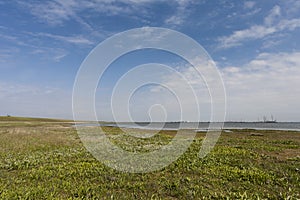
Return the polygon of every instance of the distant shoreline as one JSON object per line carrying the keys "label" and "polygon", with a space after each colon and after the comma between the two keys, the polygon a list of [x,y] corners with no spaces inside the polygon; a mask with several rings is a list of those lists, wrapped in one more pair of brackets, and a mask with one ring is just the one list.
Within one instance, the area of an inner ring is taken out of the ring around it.
{"label": "distant shoreline", "polygon": [[[128,123],[124,122],[119,123],[113,122],[109,123],[97,122],[91,123],[78,123],[74,126],[80,126],[78,127],[87,126],[91,127],[95,126],[112,127],[127,128],[151,130],[174,130],[185,129],[199,131],[208,131],[210,123],[208,122],[179,122],[175,123],[173,122],[169,123],[169,122],[164,123],[158,122],[151,123],[145,122]],[[244,129],[263,130],[272,130],[293,131],[300,131],[300,122],[281,122],[273,123],[251,122],[224,122],[221,130],[240,130]],[[222,123],[220,122],[214,122],[217,123]]]}
{"label": "distant shoreline", "polygon": [[152,122],[150,125],[150,122],[108,122],[102,121],[98,122],[92,121],[79,121],[67,120],[44,118],[35,118],[8,116],[0,116],[0,123],[5,122],[33,122],[56,123],[69,123],[75,126],[108,126],[124,128],[129,128],[151,130],[173,130],[186,129],[205,132],[209,129],[209,125],[215,123],[221,123],[222,130],[229,130],[233,129],[240,130],[244,129],[263,130],[271,130],[294,131],[300,131],[300,122],[284,122],[268,123],[259,121],[253,122],[240,122],[236,121],[216,122],[192,122],[182,121],[160,122]]}

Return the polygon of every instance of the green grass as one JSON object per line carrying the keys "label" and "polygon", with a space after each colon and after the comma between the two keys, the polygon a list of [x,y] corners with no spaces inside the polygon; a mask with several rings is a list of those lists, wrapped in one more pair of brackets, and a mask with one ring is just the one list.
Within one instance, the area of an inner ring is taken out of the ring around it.
{"label": "green grass", "polygon": [[[156,172],[140,174],[132,174],[120,172],[107,167],[95,159],[83,146],[74,129],[70,124],[54,121],[24,120],[1,120],[0,127],[0,199],[7,199],[203,199],[300,199],[300,133],[289,131],[269,131],[235,130],[231,133],[222,133],[217,145],[211,153],[203,159],[198,159],[198,154],[204,134],[200,132],[186,153],[175,162],[162,170]],[[119,129],[106,127],[105,130],[113,143],[129,151],[138,151],[145,152],[150,151],[168,143],[174,135],[175,131],[164,131],[150,139],[135,139],[130,136],[122,134]],[[264,136],[250,136],[255,132],[259,132]]]}
{"label": "green grass", "polygon": [[7,121],[14,122],[70,122],[70,120],[55,119],[43,118],[34,118],[24,117],[8,116],[0,116],[0,122],[9,122]]}

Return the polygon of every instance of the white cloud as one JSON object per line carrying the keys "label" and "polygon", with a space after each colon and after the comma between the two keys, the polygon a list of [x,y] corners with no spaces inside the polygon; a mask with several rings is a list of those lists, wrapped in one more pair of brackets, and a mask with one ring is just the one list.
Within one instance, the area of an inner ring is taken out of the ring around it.
{"label": "white cloud", "polygon": [[0,64],[4,64],[0,66],[0,68],[5,68],[9,67],[6,65],[12,60],[13,60],[15,54],[19,53],[19,48],[13,47],[6,47],[8,48],[4,48],[0,49]]}
{"label": "white cloud", "polygon": [[113,15],[132,14],[138,12],[136,11],[143,12],[142,6],[143,4],[152,2],[154,1],[144,0],[140,1],[132,0],[123,0],[119,1],[111,0],[94,0],[90,1],[70,0],[56,0],[54,1],[49,1],[41,3],[27,3],[19,1],[19,4],[29,9],[31,13],[39,19],[51,25],[62,25],[66,21],[73,19],[89,29],[92,29],[92,27],[82,19],[80,13],[85,10],[99,13],[103,13],[107,15]]}
{"label": "white cloud", "polygon": [[[228,116],[227,120],[254,120],[265,115],[269,116],[272,114],[280,121],[299,121],[300,97],[300,58],[300,52],[294,52],[292,53],[262,53],[254,59],[242,66],[230,66],[219,69],[222,75],[226,88],[228,105],[227,110]],[[62,117],[71,118],[72,114],[71,105],[71,92],[62,91],[61,89],[16,84],[12,84],[0,82],[0,102],[1,106],[0,115],[10,114],[12,115]],[[179,120],[171,117],[180,117],[178,103],[175,97],[169,93],[164,89],[156,87],[149,87],[149,91],[142,91],[135,96],[139,99],[135,102],[133,114],[135,119],[148,120],[147,108],[154,104],[160,104],[164,106],[168,112],[168,120]],[[178,71],[187,79],[187,83],[194,88],[199,99],[200,114],[202,120],[209,120],[210,116],[210,96],[205,83],[195,70],[189,66],[181,66]],[[162,84],[171,88],[175,88],[185,98],[180,101],[187,107],[183,112],[190,113],[196,108],[192,102],[191,95],[187,91],[190,89],[184,84],[185,80],[180,80],[179,74],[171,73],[158,77],[158,74],[154,74],[156,79],[160,79]],[[110,117],[108,113],[111,112],[108,103],[100,107],[101,113],[105,115],[106,119]],[[187,114],[183,120],[194,120]],[[160,115],[154,116],[153,120],[159,119]]]}
{"label": "white cloud", "polygon": [[275,6],[270,12],[268,16],[265,19],[265,23],[262,25],[254,25],[247,29],[235,31],[231,35],[223,37],[218,38],[218,39],[220,43],[219,48],[230,48],[236,46],[242,45],[245,41],[251,40],[260,39],[273,34],[278,33],[285,31],[292,31],[295,29],[300,27],[300,19],[281,19],[279,20],[281,14],[280,13],[280,8],[279,6]]}
{"label": "white cloud", "polygon": [[277,5],[273,7],[269,14],[264,20],[265,25],[269,26],[273,24],[278,20],[281,15],[281,8]]}
{"label": "white cloud", "polygon": [[260,12],[262,9],[261,8],[258,8],[254,9],[239,16],[242,17],[246,17],[253,16]]}
{"label": "white cloud", "polygon": [[[149,73],[142,73],[139,75],[135,75],[131,78],[126,79],[130,81],[121,84],[122,89],[119,88],[118,96],[114,98],[117,103],[113,103],[116,107],[118,117],[122,116],[122,120],[126,122],[127,108],[126,103],[129,102],[126,97],[129,92],[126,92],[127,85],[132,86],[135,82],[139,83],[141,82],[145,83],[149,78],[154,82],[159,84],[147,88],[138,93],[140,95],[131,95],[137,97],[132,100],[133,106],[129,108],[130,113],[134,113],[135,119],[148,120],[148,111],[151,107],[151,105],[158,104],[162,105],[164,107],[167,114],[167,121],[176,121],[181,120],[194,121],[201,120],[206,121],[212,119],[220,121],[224,117],[224,113],[221,113],[220,104],[225,101],[223,94],[224,94],[223,87],[221,93],[219,93],[216,76],[219,74],[202,65],[203,61],[202,58],[197,67],[203,74],[205,79],[203,79],[196,69],[188,64],[184,64],[172,65],[173,70],[165,70],[165,67],[153,68],[154,67],[148,69]],[[211,117],[211,97],[207,86],[207,82],[212,90],[214,99],[215,115]],[[98,109],[106,115],[111,112],[107,106],[104,106]],[[154,116],[153,120],[159,120],[161,119]],[[195,59],[194,63],[199,59]],[[129,77],[127,73],[125,77]],[[198,111],[199,107],[200,114]]]}
{"label": "white cloud", "polygon": [[253,120],[257,120],[257,117],[274,114],[278,119],[287,121],[292,120],[300,120],[299,116],[297,112],[300,108],[300,88],[296,86],[300,85],[300,52],[295,52],[293,53],[281,53],[275,54],[265,53],[261,54],[255,59],[241,67],[226,67],[221,69],[227,92],[228,108],[229,119],[232,120],[248,119]]}
{"label": "white cloud", "polygon": [[[30,51],[26,50],[26,52],[32,55],[36,55],[38,54],[43,56],[39,58],[50,60],[49,59],[58,62],[68,54],[67,50],[57,47],[47,47],[39,45],[33,44],[31,43],[32,39],[32,36],[40,36],[47,37],[66,42],[71,43],[78,45],[85,45],[92,44],[92,42],[80,36],[73,36],[69,37],[47,34],[42,33],[38,34],[26,32],[25,34],[20,34],[8,33],[0,34],[0,38],[14,44],[15,45],[4,48],[0,50],[0,59],[1,57],[0,63],[6,64],[10,62],[15,61],[15,57],[23,51],[20,47],[28,47],[31,49]],[[48,41],[47,39],[47,43],[49,43]],[[27,37],[30,36],[30,38]],[[35,42],[36,44],[36,39]]]}
{"label": "white cloud", "polygon": [[35,56],[38,56],[40,59],[49,61],[50,60],[55,62],[59,62],[70,53],[64,49],[58,48],[54,48],[40,47],[36,47],[31,51],[28,53]]}
{"label": "white cloud", "polygon": [[53,57],[54,61],[59,62],[68,54],[62,53],[64,54],[60,54]]}
{"label": "white cloud", "polygon": [[56,0],[40,3],[33,3],[21,1],[18,1],[21,6],[28,8],[30,12],[40,20],[54,26],[58,26],[63,25],[63,23],[69,20],[74,20],[81,24],[81,25],[89,30],[93,30],[93,27],[85,21],[81,15],[82,11],[89,12],[94,12],[98,14],[104,14],[107,16],[112,16],[121,15],[132,16],[136,18],[136,14],[140,13],[142,18],[149,16],[149,4],[157,3],[158,2],[168,4],[173,7],[174,5],[176,8],[176,12],[172,15],[165,19],[165,24],[170,25],[180,25],[184,22],[187,17],[189,11],[190,10],[186,8],[195,0],[176,0],[171,3],[167,1],[163,0],[158,0],[156,1],[150,0],[93,0],[89,1],[71,0]]}
{"label": "white cloud", "polygon": [[0,105],[1,103],[0,115],[5,115],[7,114],[20,116],[31,116],[44,117],[63,118],[67,118],[72,119],[71,92],[60,90],[62,89],[55,88],[38,86],[18,84],[16,83],[10,83],[0,82]]}
{"label": "white cloud", "polygon": [[269,27],[254,25],[256,26],[253,26],[248,29],[236,31],[231,35],[226,37],[222,37],[218,39],[221,43],[221,48],[229,48],[234,46],[238,46],[242,44],[245,40],[254,39],[259,39],[271,34],[272,34],[278,31],[277,30],[276,27]]}
{"label": "white cloud", "polygon": [[262,49],[268,49],[273,48],[278,45],[282,43],[284,41],[281,39],[277,38],[275,39],[270,39],[265,41],[262,46]]}
{"label": "white cloud", "polygon": [[4,34],[0,34],[0,38],[2,39],[14,41],[18,39],[17,38],[13,36]]}
{"label": "white cloud", "polygon": [[[225,84],[227,100],[227,120],[250,120],[254,121],[265,116],[270,117],[271,113],[280,121],[300,121],[299,111],[300,105],[300,88],[297,86],[300,85],[300,52],[292,53],[279,53],[275,54],[267,53],[262,53],[254,59],[242,66],[230,66],[219,69]],[[161,83],[169,88],[175,88],[180,95],[186,97],[180,99],[180,103],[186,105],[184,112],[189,113],[195,110],[195,106],[188,85],[194,87],[199,103],[200,112],[202,120],[209,120],[211,112],[210,108],[211,104],[210,94],[203,79],[199,76],[191,66],[182,66],[178,69],[180,74],[188,80],[181,80],[178,74],[172,73],[160,77]],[[168,94],[164,88],[158,86],[150,88],[148,93],[146,92],[139,96],[139,101],[135,101],[135,111],[136,119],[147,119],[147,113],[144,108],[146,104],[150,108],[151,103],[160,103],[165,106],[168,115],[174,116],[178,116],[180,111],[178,103],[176,99],[173,95]],[[183,120],[193,120],[193,117],[189,116]],[[106,107],[106,112],[109,112]],[[183,84],[184,82],[189,85]]]}
{"label": "white cloud", "polygon": [[300,19],[292,19],[290,20],[281,20],[278,24],[277,26],[278,30],[287,30],[291,31],[295,30],[295,29],[300,27]]}
{"label": "white cloud", "polygon": [[175,26],[179,26],[183,24],[186,20],[189,17],[191,8],[188,7],[193,3],[193,0],[177,0],[177,7],[176,12],[172,15],[165,19],[164,23],[167,25]]}
{"label": "white cloud", "polygon": [[255,5],[256,3],[253,1],[245,1],[244,4],[244,8],[248,9],[252,9]]}
{"label": "white cloud", "polygon": [[34,36],[39,36],[46,37],[61,41],[78,45],[89,45],[94,44],[93,42],[85,37],[80,35],[70,36],[65,36],[53,34],[47,33],[28,33]]}
{"label": "white cloud", "polygon": [[292,0],[285,0],[280,2],[284,4],[284,9],[289,16],[294,16],[299,14],[300,8],[300,1]]}
{"label": "white cloud", "polygon": [[22,2],[23,6],[25,3],[25,6],[29,7],[32,14],[41,19],[44,20],[48,23],[53,25],[57,24],[61,24],[64,20],[68,20],[69,19],[75,14],[72,8],[73,8],[73,5],[68,5],[71,7],[66,7],[55,1],[46,2],[48,3],[36,4],[29,4]]}
{"label": "white cloud", "polygon": [[170,17],[165,20],[165,23],[171,25],[179,25],[183,24],[184,20],[183,20],[182,16],[174,15]]}

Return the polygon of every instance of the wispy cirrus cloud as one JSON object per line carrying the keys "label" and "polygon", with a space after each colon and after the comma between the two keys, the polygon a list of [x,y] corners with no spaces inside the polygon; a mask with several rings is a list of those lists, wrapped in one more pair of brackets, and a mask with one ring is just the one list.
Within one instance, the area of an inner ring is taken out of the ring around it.
{"label": "wispy cirrus cloud", "polygon": [[179,26],[183,24],[186,20],[189,17],[191,8],[189,8],[190,5],[194,3],[194,1],[192,0],[178,0],[177,2],[177,6],[176,11],[174,14],[169,17],[165,19],[164,23],[167,25],[174,26]]}
{"label": "wispy cirrus cloud", "polygon": [[[36,37],[46,37],[54,39],[59,41],[63,41],[67,43],[71,43],[75,45],[89,45],[94,43],[80,36],[70,36],[72,37],[54,35],[43,33],[38,34],[29,32],[18,33],[14,33],[13,29],[9,29],[0,33],[0,40],[2,40],[9,43],[7,47],[3,46],[0,50],[1,63],[5,64],[15,60],[13,57],[18,57],[22,52],[22,55],[39,55],[39,58],[43,59],[50,60],[57,62],[61,61],[67,54],[68,56],[68,51],[60,46],[50,46],[47,44],[43,44],[45,40],[39,39]],[[26,48],[26,53],[21,49]],[[39,45],[36,44],[37,41],[39,41]],[[50,40],[46,40],[48,44]]]}
{"label": "wispy cirrus cloud", "polygon": [[18,34],[10,33],[7,31],[5,32],[0,33],[0,40],[8,41],[17,45],[22,46],[29,46],[29,44],[23,41]]}
{"label": "wispy cirrus cloud", "polygon": [[8,47],[6,48],[0,49],[0,68],[7,68],[7,64],[12,60],[13,60],[15,54],[19,53],[20,49],[16,47]]}
{"label": "wispy cirrus cloud", "polygon": [[135,18],[138,16],[144,19],[151,17],[152,12],[148,5],[158,3],[166,4],[172,7],[176,10],[173,15],[169,16],[164,20],[164,24],[169,25],[180,25],[185,22],[186,18],[188,18],[188,14],[190,9],[189,6],[197,1],[191,0],[176,0],[171,3],[167,1],[161,0],[154,1],[150,0],[118,0],[120,1],[112,0],[93,0],[89,1],[71,0],[54,0],[52,1],[43,1],[43,3],[18,1],[20,6],[24,7],[29,10],[30,13],[36,17],[41,21],[46,23],[52,26],[62,26],[66,22],[71,20],[75,20],[85,28],[91,31],[94,29],[80,13],[87,12],[99,15],[112,16],[125,16],[127,17],[132,16]]}
{"label": "wispy cirrus cloud", "polygon": [[136,13],[137,11],[142,12],[142,4],[153,2],[146,0],[141,1],[127,0],[116,1],[112,0],[94,0],[90,1],[70,0],[54,0],[52,1],[44,1],[40,3],[34,2],[27,2],[19,1],[20,5],[29,9],[30,13],[32,14],[42,21],[54,26],[58,25],[62,25],[66,21],[71,20],[75,20],[81,24],[85,27],[92,29],[92,27],[81,17],[80,13],[84,11],[95,12],[99,14],[104,14],[109,16],[127,14],[125,15]]}
{"label": "wispy cirrus cloud", "polygon": [[30,33],[31,35],[39,37],[45,37],[54,39],[60,41],[77,45],[90,45],[94,44],[94,42],[88,39],[84,36],[80,35],[68,36],[59,35],[47,33]]}
{"label": "wispy cirrus cloud", "polygon": [[75,9],[76,11],[77,4],[75,1],[71,0],[69,1],[65,1],[65,3],[62,2],[64,1],[45,1],[41,3],[27,1],[27,2],[22,1],[18,1],[18,4],[26,9],[40,20],[45,22],[51,25],[61,25],[65,20],[69,20],[76,15]]}
{"label": "wispy cirrus cloud", "polygon": [[286,31],[292,31],[300,27],[300,18],[288,19],[283,19],[281,15],[281,8],[277,5],[271,9],[271,10],[268,15],[264,18],[264,24],[260,25],[253,25],[249,28],[241,30],[234,31],[231,35],[227,36],[220,37],[218,38],[219,44],[219,48],[221,48],[225,49],[233,47],[242,45],[245,41],[260,39],[270,35],[280,33]]}
{"label": "wispy cirrus cloud", "polygon": [[60,48],[55,48],[37,47],[33,49],[29,53],[29,54],[33,55],[37,55],[41,58],[40,59],[46,60],[50,60],[55,62],[59,62],[69,54],[69,52],[64,49]]}

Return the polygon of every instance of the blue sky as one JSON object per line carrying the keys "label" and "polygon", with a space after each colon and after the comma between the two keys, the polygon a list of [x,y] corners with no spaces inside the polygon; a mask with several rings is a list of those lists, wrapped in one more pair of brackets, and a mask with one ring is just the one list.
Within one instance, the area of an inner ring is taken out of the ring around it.
{"label": "blue sky", "polygon": [[[32,116],[62,118],[72,118],[72,89],[76,74],[81,64],[90,51],[107,38],[115,34],[132,28],[149,27],[163,27],[179,31],[191,37],[203,46],[216,63],[224,81],[227,97],[227,115],[226,120],[254,120],[273,114],[280,121],[300,121],[300,83],[300,1],[284,0],[245,1],[207,0],[176,0],[172,1],[156,0],[93,0],[89,1],[73,0],[33,1],[9,0],[11,1],[0,0],[0,115]],[[116,61],[110,68],[100,84],[97,94],[97,103],[99,111],[99,118],[105,120],[113,120],[109,107],[109,98],[113,87],[120,76],[133,67],[145,63],[153,62],[164,63],[180,70],[184,74],[188,75],[188,67],[184,61],[173,55],[163,52],[147,50],[139,52],[134,52]],[[142,89],[135,96],[133,113],[136,120],[149,120],[149,116],[145,111],[151,103],[155,103],[162,96],[147,92],[151,91],[151,87]],[[209,120],[209,113],[204,102],[203,120]],[[172,114],[169,120],[177,120],[176,108]],[[164,81],[171,82],[174,76],[169,75]],[[155,100],[144,102],[150,96]],[[160,110],[156,116],[160,119]]]}

